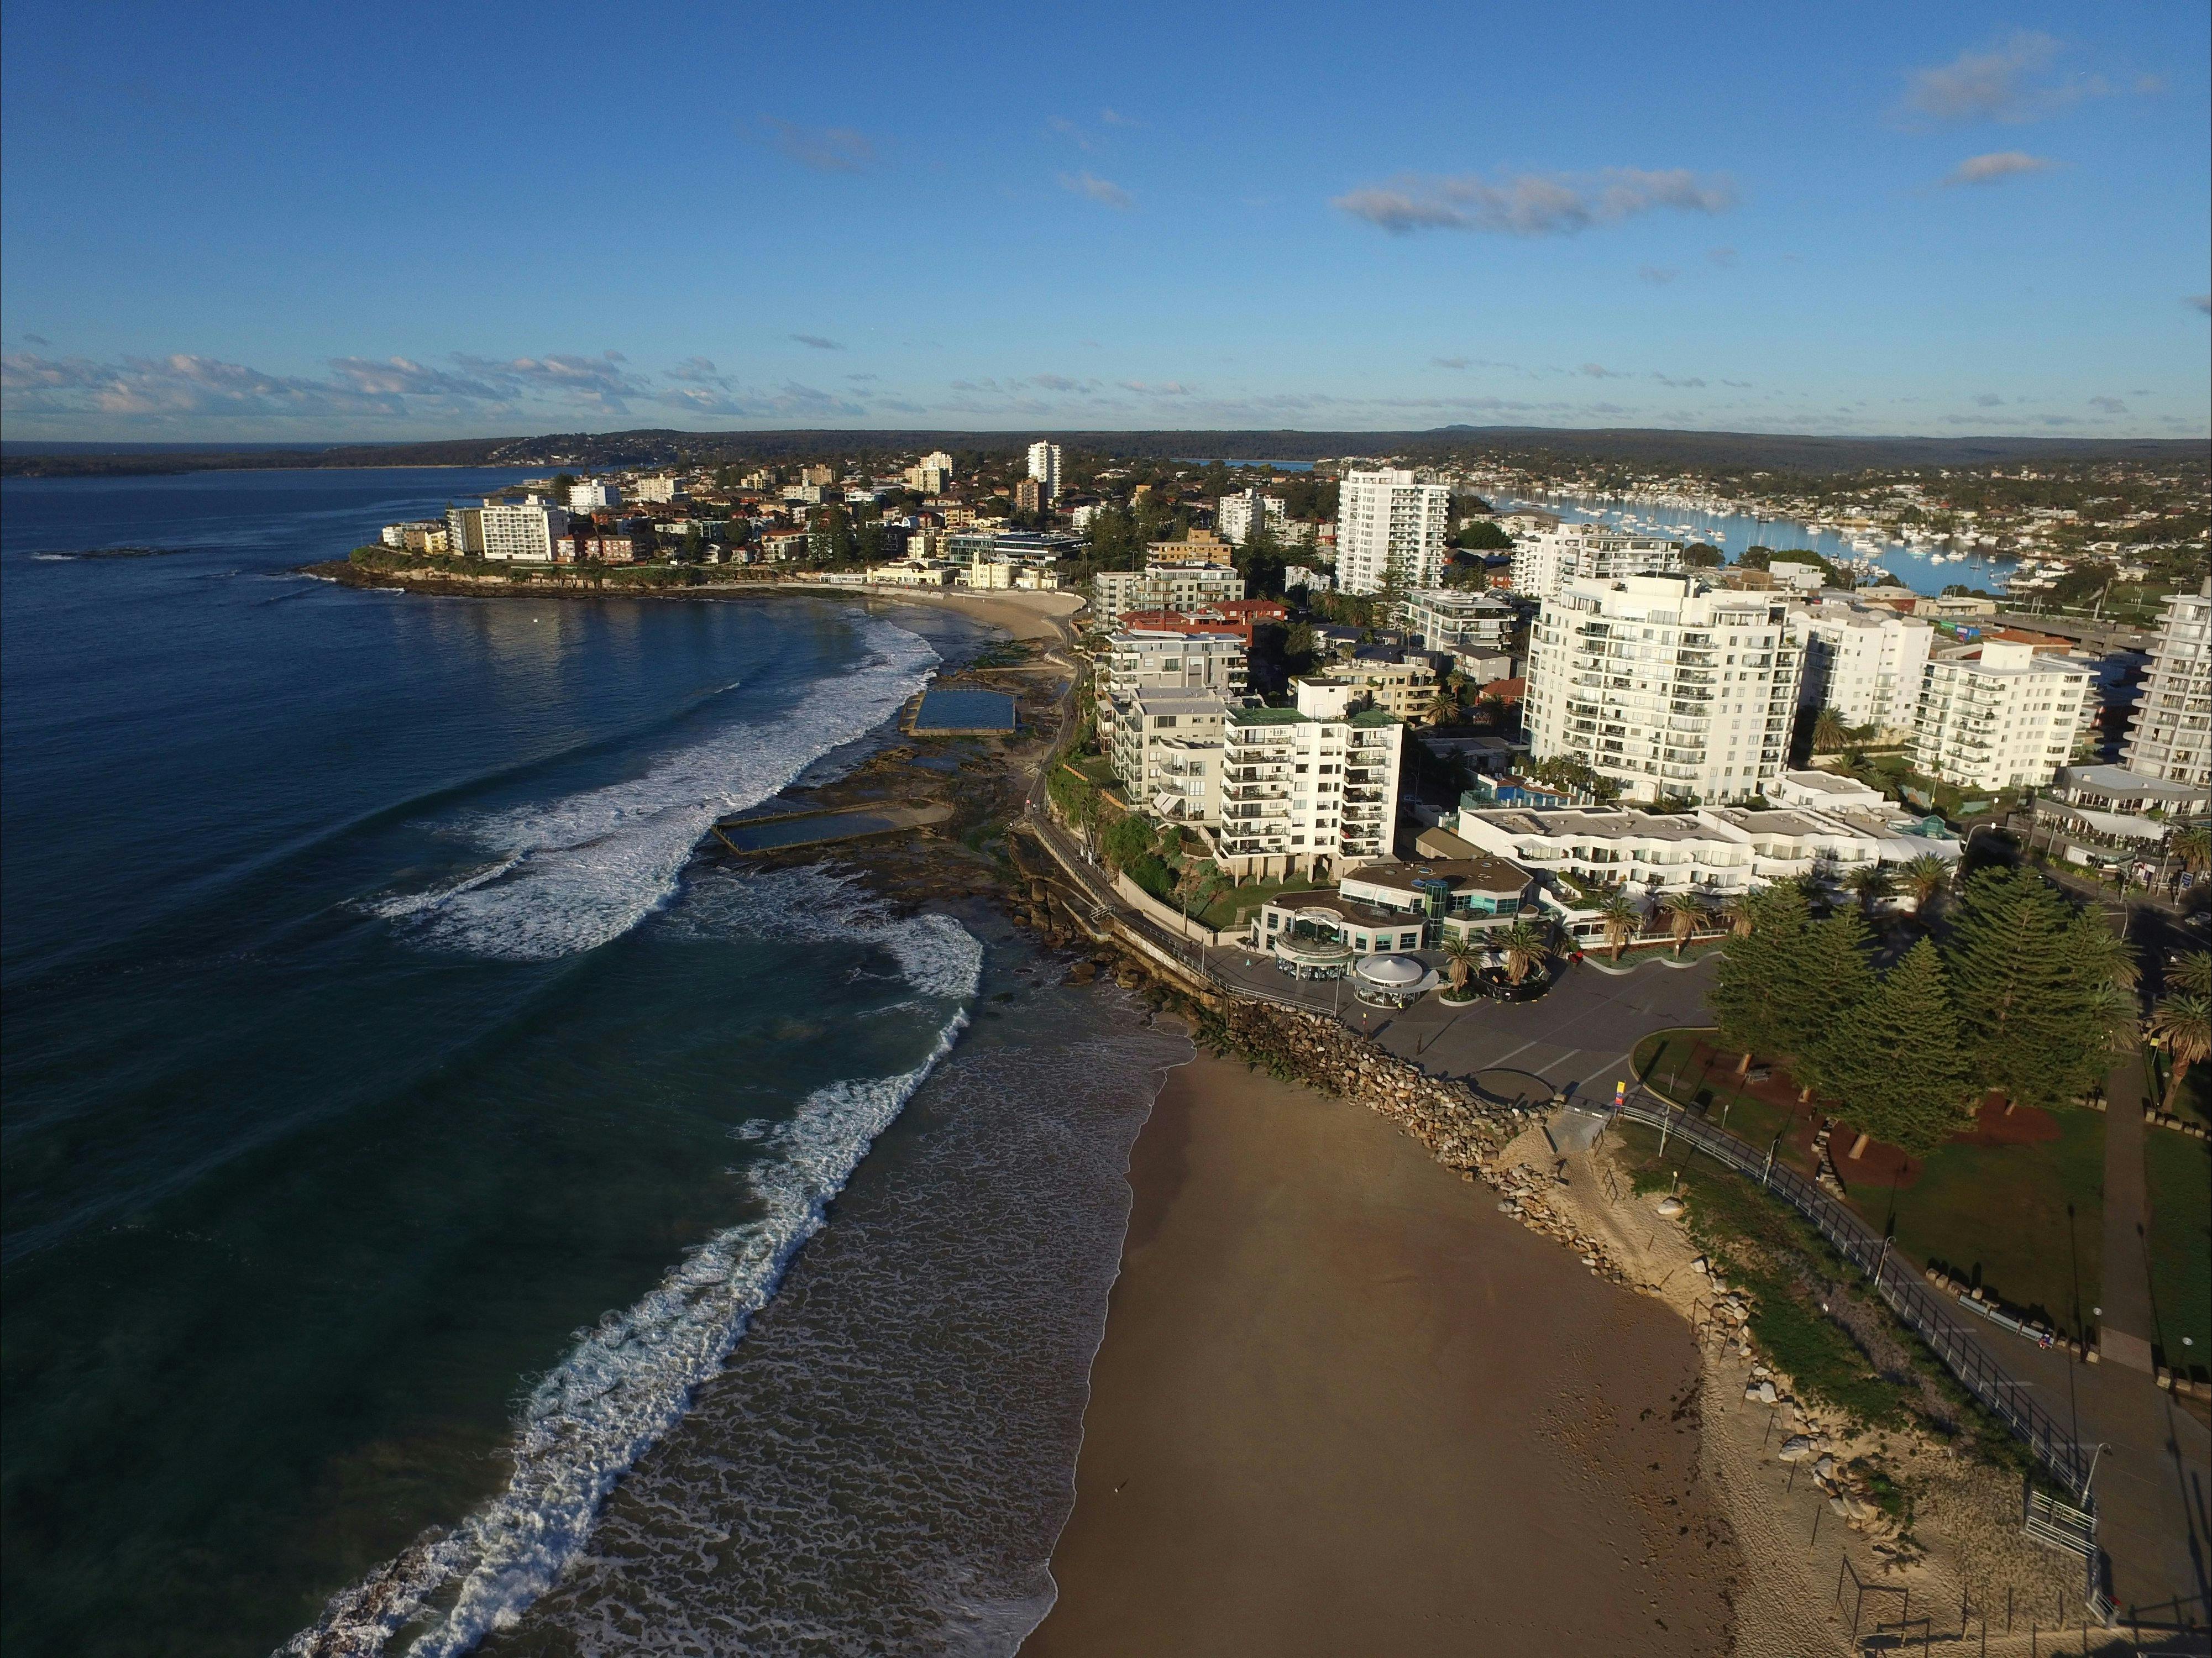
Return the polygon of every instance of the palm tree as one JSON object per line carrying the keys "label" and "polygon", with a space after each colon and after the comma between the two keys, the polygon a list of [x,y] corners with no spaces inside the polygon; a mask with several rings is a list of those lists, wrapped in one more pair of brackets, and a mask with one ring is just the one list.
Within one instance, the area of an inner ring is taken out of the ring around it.
{"label": "palm tree", "polygon": [[1451,989],[1455,995],[1463,992],[1470,974],[1484,957],[1485,950],[1462,933],[1447,937],[1440,947],[1440,953],[1444,957]]}
{"label": "palm tree", "polygon": [[1931,853],[1924,853],[1905,863],[1899,872],[1904,888],[1912,900],[1915,914],[1924,926],[1930,920],[1934,908],[1947,888],[1953,869],[1948,861]]}
{"label": "palm tree", "polygon": [[1725,924],[1736,938],[1748,938],[1753,933],[1755,920],[1755,908],[1741,895],[1731,895],[1723,900],[1715,908],[1715,916]]}
{"label": "palm tree", "polygon": [[2131,992],[2141,978],[2141,963],[2134,948],[2121,936],[2097,927],[2085,931],[2081,944],[2092,973],[2101,981]]}
{"label": "palm tree", "polygon": [[2212,867],[2212,828],[2196,826],[2179,831],[2172,835],[2170,846],[2173,853],[2192,876],[2201,876]]}
{"label": "palm tree", "polygon": [[1626,892],[1616,890],[1607,895],[1597,907],[1597,912],[1613,960],[1617,963],[1628,943],[1632,942],[1642,931],[1644,917],[1642,909]]}
{"label": "palm tree", "polygon": [[1668,927],[1674,940],[1675,956],[1679,957],[1690,938],[1705,920],[1707,913],[1704,901],[1695,893],[1686,890],[1665,894],[1661,905],[1668,915]]}
{"label": "palm tree", "polygon": [[1853,871],[1843,884],[1856,896],[1865,915],[1871,920],[1879,902],[1891,891],[1893,884],[1891,875],[1878,861]]}
{"label": "palm tree", "polygon": [[2172,1069],[2161,1109],[2170,1114],[2189,1067],[2212,1054],[2212,999],[2186,993],[2166,997],[2157,1004],[2145,1026],[2150,1041],[2167,1053]]}
{"label": "palm tree", "polygon": [[1510,982],[1518,987],[1530,971],[1541,967],[1547,957],[1549,943],[1545,928],[1528,920],[1516,920],[1495,936],[1495,943],[1503,954]]}
{"label": "palm tree", "polygon": [[2212,1000],[2212,952],[2200,950],[2183,954],[2166,974],[2169,984],[2176,992]]}
{"label": "palm tree", "polygon": [[1835,708],[1824,707],[1816,714],[1811,732],[1811,747],[1816,752],[1834,752],[1843,750],[1850,740],[1851,729]]}

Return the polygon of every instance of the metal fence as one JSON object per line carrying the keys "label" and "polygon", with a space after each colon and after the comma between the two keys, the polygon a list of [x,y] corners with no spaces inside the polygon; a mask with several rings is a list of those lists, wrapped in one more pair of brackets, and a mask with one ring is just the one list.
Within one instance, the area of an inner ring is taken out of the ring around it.
{"label": "metal fence", "polygon": [[1772,1155],[1639,1088],[1619,1106],[1614,1114],[1659,1128],[1671,1139],[1680,1139],[1782,1196],[1811,1222],[1848,1262],[1871,1280],[1883,1300],[1903,1322],[1922,1338],[1967,1389],[2023,1440],[2048,1472],[2087,1511],[2094,1512],[2088,1485],[2094,1461],[2060,1423],[2034,1400],[2027,1387],[2012,1379],[1963,1324],[1947,1299],[1921,1283],[1907,1265],[1891,1272],[1887,1242],[1846,1206],[1811,1181],[1776,1162]]}

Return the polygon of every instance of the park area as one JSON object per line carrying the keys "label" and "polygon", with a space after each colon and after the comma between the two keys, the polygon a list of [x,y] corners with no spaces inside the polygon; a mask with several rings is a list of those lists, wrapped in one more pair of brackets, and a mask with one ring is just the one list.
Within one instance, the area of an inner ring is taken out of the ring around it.
{"label": "park area", "polygon": [[[1923,1162],[1876,1143],[1856,1161],[1848,1156],[1852,1136],[1839,1128],[1832,1151],[1852,1206],[1918,1267],[1934,1266],[2011,1305],[2035,1314],[2070,1335],[2091,1321],[2101,1281],[2103,1117],[2084,1109],[2052,1113],[1984,1103],[1972,1131],[1952,1139]],[[1778,1160],[1809,1175],[1814,1169],[1814,1137],[1826,1110],[1819,1100],[1800,1107],[1794,1082],[1779,1068],[1756,1066],[1739,1079],[1740,1054],[1715,1052],[1710,1031],[1677,1029],[1656,1033],[1639,1045],[1633,1058],[1637,1073],[1652,1090],[1753,1143],[1772,1145]],[[2201,1142],[2167,1136],[2201,1152]]]}
{"label": "park area", "polygon": [[2157,1338],[2166,1363],[2202,1377],[2212,1362],[2212,1145],[2169,1129],[2147,1128],[2145,1150],[2148,1181],[2150,1278]]}

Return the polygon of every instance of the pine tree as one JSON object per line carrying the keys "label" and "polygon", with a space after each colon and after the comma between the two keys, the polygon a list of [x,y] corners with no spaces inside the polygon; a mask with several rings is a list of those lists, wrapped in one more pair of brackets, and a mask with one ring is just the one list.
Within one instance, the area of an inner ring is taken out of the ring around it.
{"label": "pine tree", "polygon": [[1860,1133],[1849,1155],[1856,1159],[1871,1137],[1924,1158],[1966,1124],[1978,1090],[1972,1066],[1960,1048],[1960,1030],[1940,953],[1924,938],[1904,957],[1848,1018],[1832,1055],[1844,1104],[1840,1114]]}
{"label": "pine tree", "polygon": [[1779,1017],[1786,1030],[1802,1100],[1814,1092],[1838,1094],[1852,1068],[1851,1018],[1876,987],[1869,960],[1871,936],[1858,911],[1848,909],[1811,926],[1804,947],[1777,984]]}
{"label": "pine tree", "polygon": [[2071,1102],[2101,1080],[2121,1032],[2119,995],[2133,974],[2133,955],[2113,938],[2100,917],[2076,911],[2040,878],[2026,872],[1985,871],[1973,877],[1955,908],[1944,956],[1965,1048],[1980,1084],[2003,1091],[2010,1103],[2052,1108]]}
{"label": "pine tree", "polygon": [[1811,920],[1803,893],[1794,885],[1777,885],[1747,900],[1753,922],[1749,932],[1732,937],[1724,946],[1711,1003],[1723,1043],[1741,1054],[1739,1073],[1746,1070],[1754,1053],[1776,1054],[1786,1046],[1775,1019],[1774,981],[1783,965],[1801,950]]}

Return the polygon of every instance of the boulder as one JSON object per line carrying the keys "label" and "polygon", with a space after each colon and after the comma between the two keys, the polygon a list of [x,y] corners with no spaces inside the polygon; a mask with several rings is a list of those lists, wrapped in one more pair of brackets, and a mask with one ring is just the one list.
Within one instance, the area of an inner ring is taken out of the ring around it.
{"label": "boulder", "polygon": [[1706,1257],[1701,1254],[1692,1260],[1691,1266],[1692,1272],[1701,1276],[1708,1275],[1711,1271],[1710,1262]]}
{"label": "boulder", "polygon": [[1786,1437],[1778,1453],[1779,1459],[1787,1462],[1797,1462],[1809,1459],[1815,1454],[1812,1439],[1807,1435],[1798,1434]]}
{"label": "boulder", "polygon": [[1662,1218],[1675,1218],[1685,1212],[1686,1206],[1679,1198],[1670,1195],[1662,1199],[1656,1206],[1656,1213]]}

